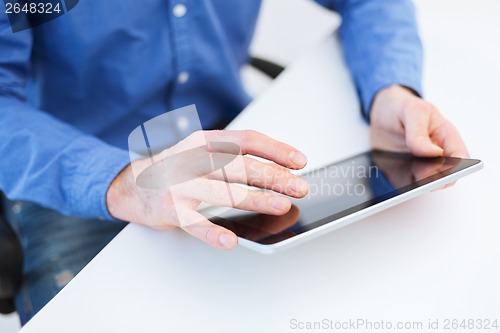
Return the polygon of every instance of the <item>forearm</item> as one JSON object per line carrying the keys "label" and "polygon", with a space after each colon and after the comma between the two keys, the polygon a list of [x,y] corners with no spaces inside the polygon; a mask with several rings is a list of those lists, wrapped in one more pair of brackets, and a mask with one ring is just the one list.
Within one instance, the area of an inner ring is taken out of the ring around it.
{"label": "forearm", "polygon": [[94,137],[82,134],[69,125],[54,118],[42,111],[34,109],[26,103],[10,96],[0,95],[0,153],[2,157],[0,161],[0,189],[11,199],[32,201],[47,207],[55,209],[65,214],[84,217],[110,218],[106,205],[106,192],[113,179],[126,165],[129,161],[128,153],[108,145]]}
{"label": "forearm", "polygon": [[396,84],[410,88],[420,95],[422,94],[421,82],[422,62],[422,47],[417,28],[414,5],[408,0],[343,0],[341,1],[332,1],[333,9],[337,10],[342,16],[343,21],[339,31],[346,62],[353,76],[360,98],[364,114],[368,119],[371,106],[376,95],[382,88]]}

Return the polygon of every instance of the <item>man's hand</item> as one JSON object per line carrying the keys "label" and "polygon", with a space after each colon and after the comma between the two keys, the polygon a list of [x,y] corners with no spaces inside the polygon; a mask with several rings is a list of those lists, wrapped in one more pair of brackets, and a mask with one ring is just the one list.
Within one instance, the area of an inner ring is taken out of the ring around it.
{"label": "man's hand", "polygon": [[[303,154],[289,145],[277,141],[255,131],[205,131],[195,133],[171,148],[165,150],[154,157],[155,163],[151,165],[150,159],[135,161],[121,172],[110,185],[107,194],[107,204],[110,214],[117,219],[145,225],[158,229],[179,228],[215,247],[226,249],[235,248],[238,239],[234,233],[209,221],[197,211],[201,203],[219,206],[232,207],[266,214],[279,215],[287,214],[292,204],[288,198],[268,191],[264,192],[243,187],[237,184],[249,185],[299,198],[305,196],[309,190],[307,182],[291,173],[289,169],[302,169],[308,162]],[[264,163],[246,155],[258,156],[275,163]]]}
{"label": "man's hand", "polygon": [[375,98],[371,112],[371,122],[370,137],[374,148],[392,151],[409,152],[415,155],[424,157],[443,156],[469,157],[466,147],[456,128],[447,120],[439,112],[433,105],[416,96],[408,89],[401,86],[391,86],[381,90]]}

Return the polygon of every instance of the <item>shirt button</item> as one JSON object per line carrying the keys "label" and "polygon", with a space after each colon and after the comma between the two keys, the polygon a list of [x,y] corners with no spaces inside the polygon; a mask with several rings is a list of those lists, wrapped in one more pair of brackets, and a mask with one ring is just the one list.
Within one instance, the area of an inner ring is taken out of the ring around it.
{"label": "shirt button", "polygon": [[189,122],[188,118],[184,116],[181,116],[177,118],[177,126],[180,131],[185,131],[187,130],[189,126]]}
{"label": "shirt button", "polygon": [[22,203],[18,202],[17,202],[12,206],[12,212],[15,214],[19,214],[22,210]]}
{"label": "shirt button", "polygon": [[185,71],[181,71],[183,72],[180,72],[177,78],[178,82],[178,83],[183,84],[187,83],[187,82],[189,79],[189,73]]}
{"label": "shirt button", "polygon": [[178,17],[178,18],[182,17],[186,14],[187,10],[186,6],[183,4],[178,4],[173,7],[173,12],[174,16]]}

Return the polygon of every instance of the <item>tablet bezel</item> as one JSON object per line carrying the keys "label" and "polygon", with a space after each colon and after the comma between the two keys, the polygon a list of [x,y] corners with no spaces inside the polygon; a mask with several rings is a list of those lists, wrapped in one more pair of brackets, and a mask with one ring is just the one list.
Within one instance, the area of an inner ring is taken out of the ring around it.
{"label": "tablet bezel", "polygon": [[[238,237],[239,244],[245,247],[261,253],[268,254],[273,253],[314,238],[352,223],[427,192],[440,188],[449,183],[479,170],[483,167],[482,161],[475,159],[471,159],[452,157],[443,157],[448,164],[457,164],[452,167],[411,183],[411,184],[398,188],[380,197],[375,197],[368,201],[347,208],[334,214],[320,219],[307,225],[303,226],[299,233],[287,239],[270,244],[266,244]],[[301,176],[306,176],[325,168],[329,168],[355,159],[364,155],[376,153],[380,156],[389,156],[393,158],[407,159],[414,156],[403,153],[398,153],[370,150],[328,165],[324,167],[315,169],[305,173]]]}

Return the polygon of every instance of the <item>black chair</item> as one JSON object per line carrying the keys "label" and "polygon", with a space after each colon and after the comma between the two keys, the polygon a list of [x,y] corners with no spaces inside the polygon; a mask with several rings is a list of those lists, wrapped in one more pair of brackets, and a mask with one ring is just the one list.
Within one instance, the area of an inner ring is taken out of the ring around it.
{"label": "black chair", "polygon": [[8,314],[15,311],[14,296],[21,282],[22,276],[22,269],[23,259],[22,248],[16,235],[4,219],[0,208],[0,314]]}
{"label": "black chair", "polygon": [[258,57],[251,57],[249,63],[251,66],[257,69],[270,77],[270,78],[275,79],[284,69],[284,67]]}

